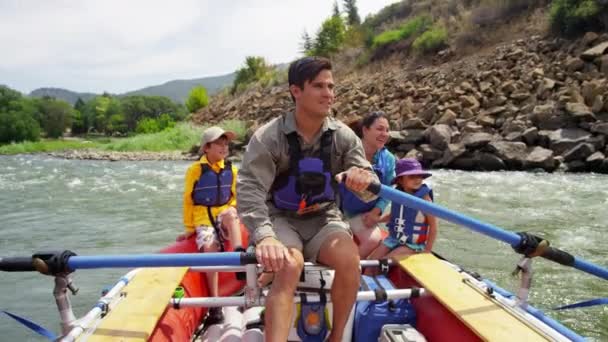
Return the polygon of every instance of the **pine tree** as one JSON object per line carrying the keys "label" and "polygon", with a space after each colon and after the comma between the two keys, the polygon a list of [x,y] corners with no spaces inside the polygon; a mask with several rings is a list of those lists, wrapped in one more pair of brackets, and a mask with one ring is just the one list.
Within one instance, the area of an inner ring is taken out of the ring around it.
{"label": "pine tree", "polygon": [[356,4],[356,0],[343,0],[343,4],[345,11],[347,15],[347,24],[350,26],[356,26],[360,25],[361,21],[360,17],[358,13],[358,9]]}
{"label": "pine tree", "polygon": [[302,35],[301,52],[305,55],[307,55],[313,48],[313,39],[308,33],[305,29]]}
{"label": "pine tree", "polygon": [[332,18],[333,17],[340,17],[340,10],[337,1],[334,1],[333,8]]}

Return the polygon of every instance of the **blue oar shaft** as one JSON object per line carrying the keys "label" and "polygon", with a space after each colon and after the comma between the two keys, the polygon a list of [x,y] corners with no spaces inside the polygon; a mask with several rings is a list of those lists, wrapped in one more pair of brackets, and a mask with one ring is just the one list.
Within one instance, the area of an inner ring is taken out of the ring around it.
{"label": "blue oar shaft", "polygon": [[68,261],[68,266],[70,270],[84,269],[107,268],[123,268],[146,267],[170,267],[193,266],[205,266],[226,265],[231,266],[242,265],[241,258],[242,254],[237,252],[227,252],[223,253],[193,253],[171,254],[151,254],[129,255],[109,255],[87,256],[71,256]]}
{"label": "blue oar shaft", "polygon": [[608,269],[599,266],[581,259],[577,257],[575,257],[574,263],[572,267],[608,280]]}
{"label": "blue oar shaft", "polygon": [[[435,216],[450,222],[461,225],[480,233],[514,246],[520,245],[521,237],[517,234],[498,227],[475,219],[445,208],[431,202],[420,199],[414,196],[385,185],[381,185],[378,194],[381,197]],[[586,261],[574,256],[574,261],[570,266],[601,278],[608,280],[608,269]]]}
{"label": "blue oar shaft", "polygon": [[443,219],[450,222],[464,226],[485,235],[512,245],[516,245],[521,241],[521,237],[515,233],[504,230],[498,227],[475,219],[450,210],[433,203],[403,192],[388,186],[382,185],[379,194],[380,197],[393,201],[424,212]]}

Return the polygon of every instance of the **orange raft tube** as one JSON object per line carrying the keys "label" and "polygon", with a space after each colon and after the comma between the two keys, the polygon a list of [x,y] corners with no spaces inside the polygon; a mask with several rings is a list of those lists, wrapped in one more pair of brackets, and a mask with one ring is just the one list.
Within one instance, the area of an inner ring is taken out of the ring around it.
{"label": "orange raft tube", "polygon": [[[159,319],[157,324],[148,341],[189,341],[206,313],[208,308],[181,308],[178,310],[168,306],[164,313]],[[185,293],[185,297],[209,297],[209,292],[206,283],[205,273],[188,271],[182,280],[181,285],[184,289]],[[230,273],[219,273],[219,296],[229,296],[241,290],[245,286],[245,281],[237,280],[234,272]],[[161,250],[160,253],[196,253],[197,249],[194,236],[189,239],[177,242]],[[242,240],[246,247],[248,238],[248,230],[241,224]],[[233,247],[228,240],[225,245],[227,251],[234,251]]]}

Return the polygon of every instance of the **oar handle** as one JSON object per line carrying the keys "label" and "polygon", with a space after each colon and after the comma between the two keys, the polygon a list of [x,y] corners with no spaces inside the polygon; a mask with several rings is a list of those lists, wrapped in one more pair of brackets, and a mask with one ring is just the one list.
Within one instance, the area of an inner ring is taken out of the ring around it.
{"label": "oar handle", "polygon": [[35,271],[32,257],[2,257],[0,260],[0,271],[11,272],[24,272]]}
{"label": "oar handle", "polygon": [[548,247],[546,251],[541,255],[544,258],[555,262],[563,265],[572,267],[575,262],[575,257],[568,253],[564,251],[557,248],[552,247]]}

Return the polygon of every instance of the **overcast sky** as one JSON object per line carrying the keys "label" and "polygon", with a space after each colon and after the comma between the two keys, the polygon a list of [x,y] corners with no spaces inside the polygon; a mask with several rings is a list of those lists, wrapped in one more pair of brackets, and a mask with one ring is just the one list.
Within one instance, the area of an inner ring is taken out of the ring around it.
{"label": "overcast sky", "polygon": [[[0,5],[0,83],[26,93],[40,87],[59,87],[81,92],[104,92],[119,93],[176,79],[188,79],[225,74],[236,70],[248,55],[264,56],[270,63],[286,63],[299,56],[302,31],[316,32],[321,22],[331,14],[333,0],[185,0],[163,1],[139,0],[48,0],[1,0]],[[396,0],[358,0],[359,13],[362,19]]]}

